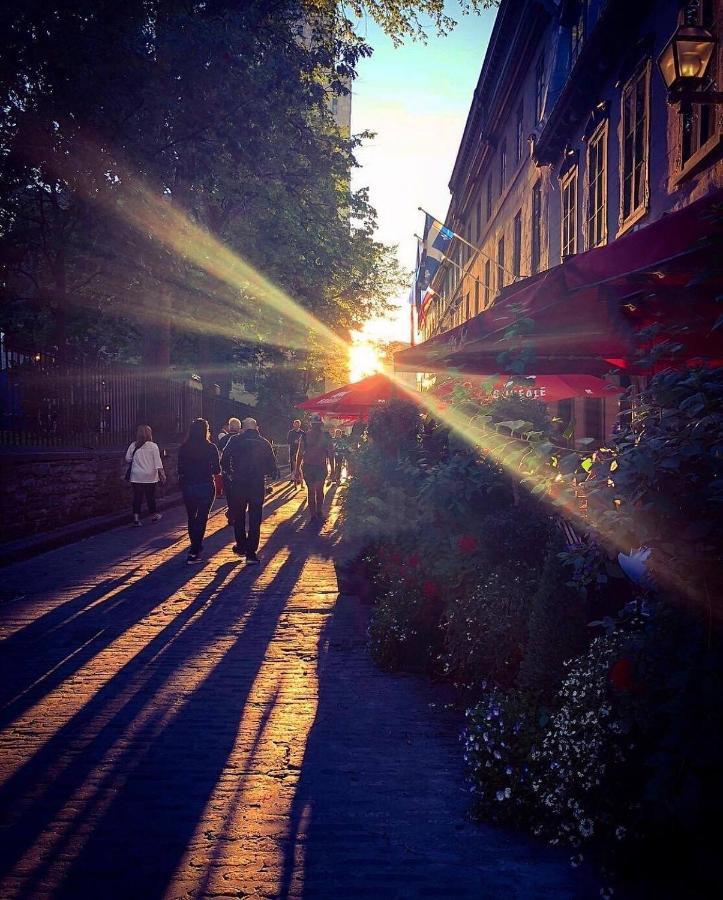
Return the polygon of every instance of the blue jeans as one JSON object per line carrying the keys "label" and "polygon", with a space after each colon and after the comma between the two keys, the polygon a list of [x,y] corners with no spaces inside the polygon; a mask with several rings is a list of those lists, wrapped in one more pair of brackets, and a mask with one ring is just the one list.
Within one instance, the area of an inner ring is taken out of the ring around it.
{"label": "blue jeans", "polygon": [[201,553],[203,540],[211,507],[215,498],[215,488],[213,484],[204,483],[187,485],[182,488],[183,497],[188,516],[188,531],[191,545],[190,552],[196,554]]}

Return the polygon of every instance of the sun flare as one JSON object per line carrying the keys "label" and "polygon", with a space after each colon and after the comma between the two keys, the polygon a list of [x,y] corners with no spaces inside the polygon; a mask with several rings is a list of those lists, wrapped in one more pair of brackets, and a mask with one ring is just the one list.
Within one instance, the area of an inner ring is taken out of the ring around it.
{"label": "sun flare", "polygon": [[359,340],[355,338],[349,348],[349,360],[350,382],[355,382],[382,370],[382,362],[377,347],[372,343],[363,339]]}

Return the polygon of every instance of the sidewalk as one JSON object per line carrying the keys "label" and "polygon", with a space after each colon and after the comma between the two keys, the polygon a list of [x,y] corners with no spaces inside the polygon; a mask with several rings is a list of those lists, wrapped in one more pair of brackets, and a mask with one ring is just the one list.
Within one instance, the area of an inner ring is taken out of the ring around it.
{"label": "sidewalk", "polygon": [[262,567],[247,570],[231,551],[231,533],[220,514],[211,519],[204,566],[186,567],[183,512],[172,509],[157,526],[119,529],[5,568],[0,599],[0,804],[4,816],[0,847],[0,895],[4,898],[193,898],[214,896],[284,898],[579,898],[591,896],[562,858],[513,834],[469,822],[456,716],[445,709],[445,693],[422,679],[379,672],[366,651],[366,610],[354,597],[338,596],[333,565],[335,506],[321,532],[304,527],[304,496],[285,487],[269,505],[262,531]]}

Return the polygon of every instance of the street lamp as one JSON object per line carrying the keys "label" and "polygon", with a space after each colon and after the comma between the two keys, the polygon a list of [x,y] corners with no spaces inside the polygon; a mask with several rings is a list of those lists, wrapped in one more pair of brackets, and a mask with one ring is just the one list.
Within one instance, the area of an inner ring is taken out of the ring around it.
{"label": "street lamp", "polygon": [[679,26],[666,45],[658,58],[658,66],[668,91],[668,99],[670,103],[682,102],[686,107],[693,103],[700,104],[713,104],[723,102],[723,92],[717,92],[700,90],[704,83],[717,41],[710,31],[700,26],[687,24]]}

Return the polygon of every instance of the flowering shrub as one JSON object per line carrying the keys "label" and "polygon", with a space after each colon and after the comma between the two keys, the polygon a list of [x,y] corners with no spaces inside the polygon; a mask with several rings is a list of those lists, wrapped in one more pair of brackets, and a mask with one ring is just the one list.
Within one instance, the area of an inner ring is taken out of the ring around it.
{"label": "flowering shrub", "polygon": [[636,742],[631,720],[625,709],[625,693],[611,685],[610,673],[625,651],[626,635],[614,632],[594,638],[587,653],[573,661],[559,691],[557,707],[541,740],[531,750],[530,763],[533,770],[532,789],[535,799],[532,812],[535,833],[546,835],[553,844],[565,844],[576,850],[593,840],[607,839],[609,844],[624,837],[631,828],[632,808],[637,792],[633,790],[633,769],[626,764],[633,758]]}
{"label": "flowering shrub", "polygon": [[561,534],[552,531],[542,569],[530,596],[526,646],[517,681],[518,686],[532,697],[538,697],[544,702],[551,702],[558,689],[565,671],[564,664],[585,650],[590,639],[591,604],[583,599],[576,588],[569,583],[569,569],[561,563],[560,555],[564,544]]}
{"label": "flowering shrub", "polygon": [[[640,860],[648,850],[677,863],[703,883],[707,852],[713,859],[715,829],[704,829],[723,805],[723,769],[718,762],[723,739],[723,615],[719,606],[722,593],[723,371],[691,371],[658,376],[610,446],[591,455],[564,452],[543,440],[520,451],[507,435],[491,435],[480,414],[480,455],[450,441],[446,453],[391,454],[374,445],[363,453],[346,499],[344,541],[366,550],[377,596],[370,627],[371,652],[384,667],[442,671],[468,691],[469,704],[464,740],[476,811],[483,818],[523,825],[554,844],[568,848],[574,865],[591,849],[617,864]],[[546,481],[561,486],[558,507],[576,502],[572,473],[587,496],[590,533],[579,548],[566,548],[561,532],[551,527]],[[452,393],[448,401],[459,411],[480,401]],[[653,549],[625,555],[627,577],[614,559],[644,542]],[[714,892],[687,886],[682,895],[707,896]],[[502,452],[505,470],[488,456]],[[508,416],[532,423],[529,415]]]}
{"label": "flowering shrub", "polygon": [[480,701],[466,712],[466,725],[463,735],[465,751],[464,755],[471,777],[475,813],[483,818],[508,824],[526,824],[533,798],[530,756],[532,749],[539,740],[549,716],[520,692],[508,692],[483,684],[487,689]]}
{"label": "flowering shrub", "polygon": [[434,582],[426,580],[420,585],[399,580],[387,585],[374,608],[369,627],[370,650],[373,658],[380,667],[389,670],[430,671],[434,668],[442,646],[442,632],[440,628],[441,602],[438,589]]}
{"label": "flowering shrub", "polygon": [[494,568],[483,574],[474,590],[450,601],[446,610],[446,637],[444,659],[444,670],[459,682],[473,686],[484,678],[497,685],[510,686],[515,680],[526,642],[529,599],[535,587],[535,574],[526,567],[511,568]]}

